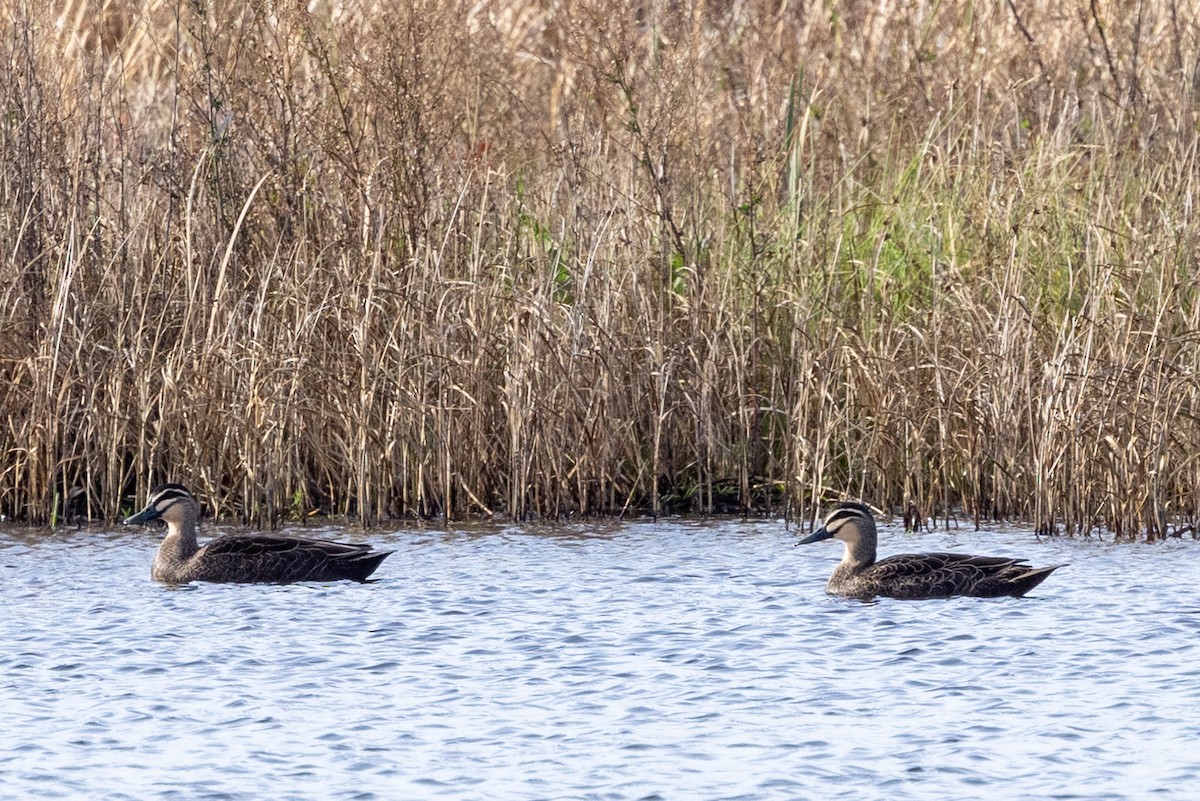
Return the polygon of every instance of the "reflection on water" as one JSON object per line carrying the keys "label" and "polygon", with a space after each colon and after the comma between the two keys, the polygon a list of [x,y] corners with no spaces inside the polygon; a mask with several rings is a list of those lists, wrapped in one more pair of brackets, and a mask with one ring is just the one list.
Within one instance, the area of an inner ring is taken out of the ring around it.
{"label": "reflection on water", "polygon": [[840,543],[793,548],[794,535],[776,522],[660,522],[545,529],[375,534],[374,543],[399,549],[370,584],[163,587],[148,580],[155,532],[71,532],[33,536],[0,533],[0,798],[670,799],[1193,798],[1200,773],[1200,543],[1110,546],[1093,541],[1038,541],[1021,531],[911,535],[883,527],[880,553],[954,549],[1024,556],[1037,563],[1071,562],[1026,599],[856,602],[825,596],[824,584],[841,552]]}

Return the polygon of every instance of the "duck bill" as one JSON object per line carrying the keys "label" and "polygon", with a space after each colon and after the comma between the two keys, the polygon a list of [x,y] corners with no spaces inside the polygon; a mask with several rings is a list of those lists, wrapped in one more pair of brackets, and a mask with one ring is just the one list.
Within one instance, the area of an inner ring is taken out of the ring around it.
{"label": "duck bill", "polygon": [[127,518],[123,521],[123,525],[136,525],[150,522],[159,518],[158,510],[152,506],[148,506],[138,513]]}
{"label": "duck bill", "polygon": [[819,541],[832,538],[834,536],[823,527],[822,527],[797,542],[797,546],[808,544]]}

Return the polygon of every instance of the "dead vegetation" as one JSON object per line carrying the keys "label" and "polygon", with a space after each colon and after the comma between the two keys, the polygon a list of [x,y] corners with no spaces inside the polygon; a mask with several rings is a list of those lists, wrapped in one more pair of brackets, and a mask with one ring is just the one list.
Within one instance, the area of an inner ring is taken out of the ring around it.
{"label": "dead vegetation", "polygon": [[1149,0],[1131,10],[1079,0],[976,4],[912,2],[430,2],[165,2],[0,0],[0,254],[0,514],[38,522],[71,513],[113,518],[160,479],[188,482],[222,513],[266,522],[316,509],[362,516],[528,516],[751,508],[807,514],[818,501],[846,494],[914,513],[1026,520],[1044,530],[1156,538],[1187,531],[1200,506],[1200,283],[1196,215],[1200,13],[1189,5]]}

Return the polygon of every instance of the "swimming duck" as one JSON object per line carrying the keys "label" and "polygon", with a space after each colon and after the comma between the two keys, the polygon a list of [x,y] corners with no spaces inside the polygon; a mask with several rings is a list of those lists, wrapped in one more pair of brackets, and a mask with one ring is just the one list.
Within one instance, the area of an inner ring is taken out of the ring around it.
{"label": "swimming duck", "polygon": [[1035,568],[1020,559],[949,553],[902,554],[876,561],[877,541],[876,525],[870,509],[862,503],[841,503],[824,521],[823,526],[798,542],[805,544],[835,537],[845,542],[845,555],[829,580],[826,590],[829,594],[865,599],[881,596],[903,599],[939,598],[959,595],[981,597],[1022,596],[1042,582],[1055,570],[1063,565]]}
{"label": "swimming duck", "polygon": [[182,584],[194,581],[238,583],[286,583],[304,581],[365,580],[391,552],[373,550],[370,545],[342,543],[296,537],[253,533],[228,534],[214,539],[202,547],[197,544],[198,504],[184,486],[171,483],[153,489],[144,510],[124,520],[125,525],[140,524],[160,519],[166,522],[168,531],[160,546],[152,567],[152,579],[172,584]]}

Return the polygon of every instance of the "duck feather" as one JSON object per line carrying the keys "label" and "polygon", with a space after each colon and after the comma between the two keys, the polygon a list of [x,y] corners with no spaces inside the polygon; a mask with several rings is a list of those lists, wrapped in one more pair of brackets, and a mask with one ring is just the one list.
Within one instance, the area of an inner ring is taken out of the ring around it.
{"label": "duck feather", "polygon": [[304,581],[366,580],[391,552],[375,550],[368,545],[263,533],[238,533],[221,536],[200,547],[196,541],[199,506],[185,488],[177,484],[165,484],[152,491],[145,509],[125,520],[126,525],[161,519],[167,523],[168,531],[155,558],[151,577],[164,582],[179,584],[195,581],[238,583],[286,583]]}
{"label": "duck feather", "polygon": [[801,544],[831,538],[844,540],[846,548],[845,555],[828,582],[827,593],[858,598],[882,596],[904,599],[941,598],[960,595],[979,597],[1021,596],[1033,589],[1062,565],[1034,568],[1025,559],[944,552],[896,555],[876,560],[877,534],[873,515],[863,503],[840,504],[827,518],[824,525],[803,540]]}

